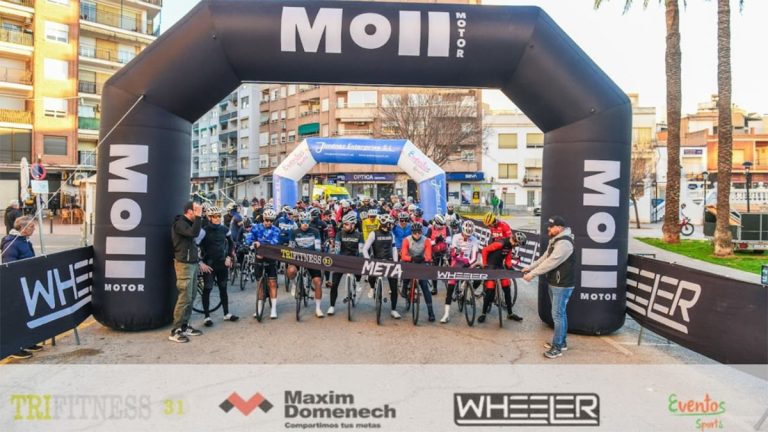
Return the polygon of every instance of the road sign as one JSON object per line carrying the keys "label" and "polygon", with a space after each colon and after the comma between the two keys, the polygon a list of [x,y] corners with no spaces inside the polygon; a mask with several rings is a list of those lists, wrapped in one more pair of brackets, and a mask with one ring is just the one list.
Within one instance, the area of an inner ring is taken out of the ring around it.
{"label": "road sign", "polygon": [[31,182],[32,192],[38,194],[45,194],[49,193],[48,182],[43,180],[32,180]]}
{"label": "road sign", "polygon": [[33,179],[38,180],[44,180],[46,176],[47,172],[44,166],[40,163],[36,163],[30,166],[30,174]]}

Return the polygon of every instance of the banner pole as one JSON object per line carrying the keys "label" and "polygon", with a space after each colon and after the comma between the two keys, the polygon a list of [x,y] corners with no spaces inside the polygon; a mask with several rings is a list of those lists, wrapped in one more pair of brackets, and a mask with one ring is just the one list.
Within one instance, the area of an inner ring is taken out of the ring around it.
{"label": "banner pole", "polygon": [[41,253],[45,256],[45,247],[43,241],[43,236],[42,232],[43,228],[42,211],[42,203],[41,194],[37,194],[36,198],[37,202],[37,209],[38,215],[39,227],[38,232],[39,230],[40,243]]}
{"label": "banner pole", "polygon": [[766,409],[762,416],[758,421],[754,427],[755,432],[756,431],[760,430],[763,424],[766,420],[768,417],[768,409]]}

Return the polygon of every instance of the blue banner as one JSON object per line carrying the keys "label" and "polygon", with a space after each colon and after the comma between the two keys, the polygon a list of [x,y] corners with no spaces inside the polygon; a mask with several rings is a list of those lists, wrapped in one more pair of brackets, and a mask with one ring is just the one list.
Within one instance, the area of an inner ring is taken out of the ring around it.
{"label": "blue banner", "polygon": [[364,164],[397,165],[406,140],[379,140],[346,138],[310,138],[306,140],[313,159],[319,163],[341,163]]}
{"label": "blue banner", "polygon": [[419,183],[419,194],[420,206],[424,211],[424,217],[427,221],[433,219],[436,214],[446,214],[446,178],[445,174],[440,174],[436,176]]}
{"label": "blue banner", "polygon": [[484,181],[484,172],[450,172],[446,174],[446,176],[448,181]]}
{"label": "blue banner", "polygon": [[279,209],[286,205],[294,207],[299,198],[299,186],[296,181],[276,175],[273,176],[273,186],[274,208]]}
{"label": "blue banner", "polygon": [[394,182],[395,178],[395,173],[371,173],[369,174],[338,174],[335,179],[339,181],[352,182],[357,182],[361,183],[368,182]]}

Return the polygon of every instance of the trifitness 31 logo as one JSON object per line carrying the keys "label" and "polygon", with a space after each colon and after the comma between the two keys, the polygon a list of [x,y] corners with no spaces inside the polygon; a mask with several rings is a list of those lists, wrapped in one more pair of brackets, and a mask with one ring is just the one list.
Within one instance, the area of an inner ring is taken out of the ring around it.
{"label": "trifitness 31 logo", "polygon": [[243,399],[237,392],[233,392],[227,399],[222,402],[219,406],[225,413],[229,413],[233,408],[237,408],[243,415],[247,416],[251,414],[256,408],[260,408],[266,414],[273,406],[261,393],[257,393],[247,400]]}
{"label": "trifitness 31 logo", "polygon": [[[668,398],[668,410],[672,415],[698,417],[694,425],[697,430],[720,429],[724,428],[723,422],[718,417],[726,412],[725,402],[712,399],[709,394],[705,394],[702,399],[681,399],[675,394],[671,394]],[[706,419],[701,417],[710,417]]]}

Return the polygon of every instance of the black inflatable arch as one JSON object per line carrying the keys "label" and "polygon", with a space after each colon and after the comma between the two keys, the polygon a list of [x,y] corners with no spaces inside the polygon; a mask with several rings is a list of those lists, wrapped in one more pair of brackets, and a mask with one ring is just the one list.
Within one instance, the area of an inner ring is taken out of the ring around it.
{"label": "black inflatable arch", "polygon": [[[170,323],[175,295],[169,224],[189,197],[191,124],[244,81],[489,88],[500,88],[545,134],[542,215],[562,214],[576,233],[577,289],[570,303],[569,329],[590,334],[608,333],[622,327],[624,319],[628,221],[631,108],[628,98],[540,8],[459,5],[331,1],[203,0],[186,16],[115,75],[104,86],[100,135],[107,138],[99,154],[95,236],[94,307],[96,319],[112,328],[130,330],[152,329]],[[551,324],[545,284],[539,285],[539,316]]]}

